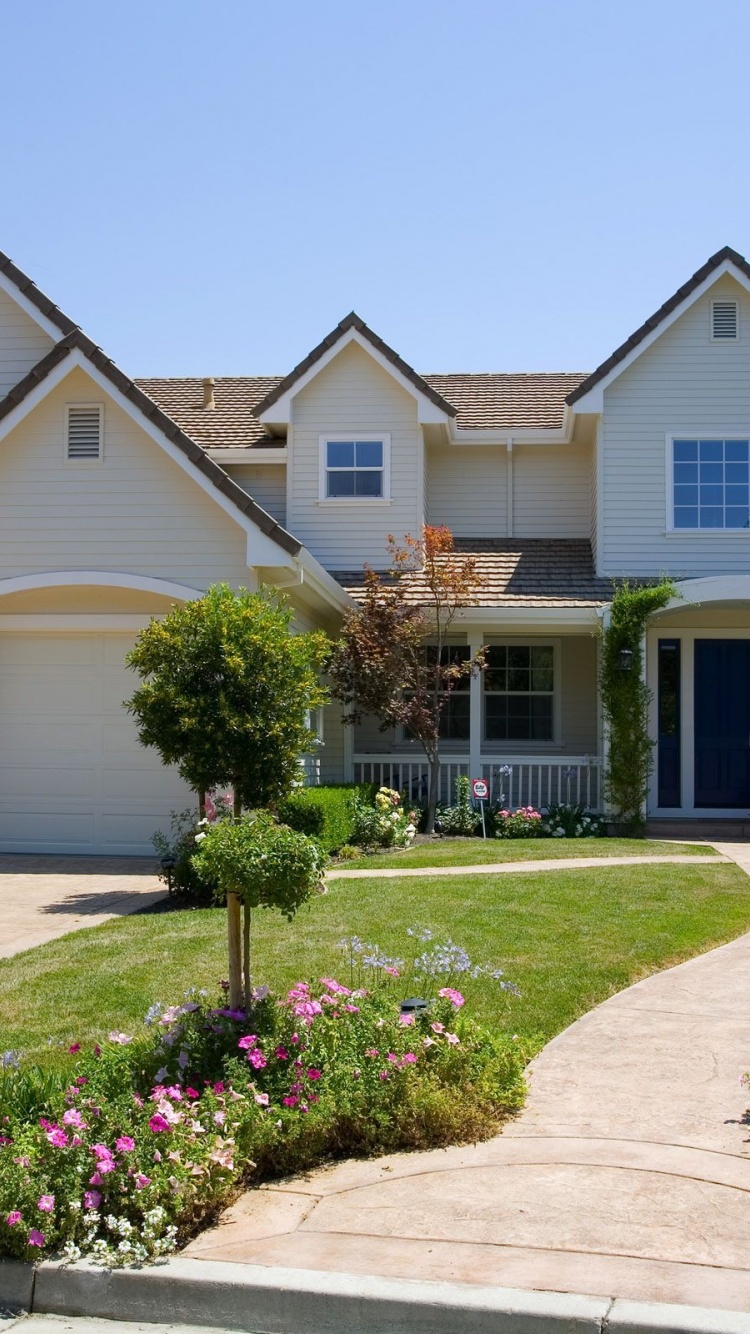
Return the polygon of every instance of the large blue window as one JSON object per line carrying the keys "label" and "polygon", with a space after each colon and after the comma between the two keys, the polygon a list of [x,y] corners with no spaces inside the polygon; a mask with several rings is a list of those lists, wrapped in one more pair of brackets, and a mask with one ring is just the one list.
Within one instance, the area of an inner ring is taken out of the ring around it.
{"label": "large blue window", "polygon": [[736,530],[750,528],[750,442],[746,439],[674,439],[673,444],[673,521],[675,529]]}
{"label": "large blue window", "polygon": [[384,441],[371,439],[365,440],[329,440],[325,441],[325,474],[326,478],[325,497],[330,499],[359,498],[384,498]]}

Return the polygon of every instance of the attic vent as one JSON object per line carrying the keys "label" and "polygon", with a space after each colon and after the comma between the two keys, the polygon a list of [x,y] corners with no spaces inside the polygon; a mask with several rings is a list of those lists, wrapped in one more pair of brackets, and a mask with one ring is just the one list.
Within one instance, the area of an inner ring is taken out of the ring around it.
{"label": "attic vent", "polygon": [[101,458],[102,450],[102,406],[85,405],[87,406],[68,406],[67,411],[67,459],[72,460],[97,460]]}
{"label": "attic vent", "polygon": [[711,305],[712,317],[712,341],[736,341],[738,337],[738,303],[733,300],[714,300]]}

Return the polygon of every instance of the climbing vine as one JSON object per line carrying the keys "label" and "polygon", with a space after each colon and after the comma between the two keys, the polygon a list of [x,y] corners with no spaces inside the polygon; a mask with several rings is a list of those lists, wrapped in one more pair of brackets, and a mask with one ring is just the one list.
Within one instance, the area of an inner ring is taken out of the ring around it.
{"label": "climbing vine", "polygon": [[651,616],[662,609],[678,594],[674,584],[666,579],[654,586],[638,587],[625,582],[617,587],[611,604],[609,623],[601,632],[602,643],[600,686],[604,718],[609,737],[609,755],[604,777],[604,793],[617,821],[629,834],[637,835],[643,831],[644,810],[653,758],[653,743],[648,732],[648,710],[652,694],[643,679],[643,643],[646,627]]}

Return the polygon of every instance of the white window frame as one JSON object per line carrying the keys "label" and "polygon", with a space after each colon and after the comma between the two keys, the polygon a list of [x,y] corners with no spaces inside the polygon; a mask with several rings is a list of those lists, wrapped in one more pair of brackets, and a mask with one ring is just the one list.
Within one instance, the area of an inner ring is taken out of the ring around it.
{"label": "white window frame", "polygon": [[[710,324],[709,329],[710,341],[715,344],[732,344],[740,341],[740,303],[737,299],[730,297],[717,297],[710,302]],[[734,305],[736,310],[736,334],[734,338],[728,338],[716,337],[714,334],[714,307],[718,304],[725,305],[730,303]]]}
{"label": "white window frame", "polygon": [[[360,431],[356,430],[347,432],[330,432],[319,435],[319,489],[318,504],[332,507],[349,506],[383,506],[391,503],[391,433]],[[349,442],[382,443],[383,451],[383,467],[372,471],[382,471],[383,485],[383,494],[379,497],[327,497],[327,443]]]}
{"label": "white window frame", "polygon": [[[462,753],[466,752],[470,742],[470,736],[465,739],[456,738],[440,739],[440,749],[446,748],[449,754]],[[414,738],[409,736],[405,725],[399,724],[395,730],[396,741],[398,745],[412,746],[416,744]],[[458,648],[467,650],[469,658],[471,658],[471,646],[465,641],[451,639],[443,643],[443,651]],[[440,691],[442,695],[450,696],[456,693],[470,695],[470,685],[471,677],[466,677],[467,684],[466,689],[459,692],[449,691]],[[436,644],[428,639],[425,643],[424,648],[436,648]]]}
{"label": "white window frame", "polygon": [[497,647],[552,648],[553,652],[552,731],[551,739],[508,739],[488,738],[486,726],[486,701],[488,693],[495,694],[504,692],[487,692],[485,688],[485,677],[483,672],[481,684],[481,742],[483,754],[498,753],[503,750],[542,752],[550,747],[560,747],[562,743],[562,667],[561,642],[559,638],[540,637],[529,634],[522,637],[486,637],[484,644],[485,649]]}
{"label": "white window frame", "polygon": [[717,528],[713,529],[687,528],[676,528],[674,522],[673,444],[677,440],[700,440],[710,439],[726,441],[750,441],[750,429],[745,432],[727,431],[721,428],[716,429],[704,428],[687,428],[683,430],[673,430],[666,435],[665,456],[666,530],[667,534],[691,538],[699,537],[702,541],[707,538],[741,539],[750,537],[750,528]]}
{"label": "white window frame", "polygon": [[[89,466],[100,466],[104,460],[105,430],[105,410],[103,402],[77,401],[64,404],[63,458],[66,465],[77,468]],[[70,413],[74,410],[99,411],[99,438],[100,444],[99,453],[96,458],[71,458],[68,451],[69,447],[69,429]]]}

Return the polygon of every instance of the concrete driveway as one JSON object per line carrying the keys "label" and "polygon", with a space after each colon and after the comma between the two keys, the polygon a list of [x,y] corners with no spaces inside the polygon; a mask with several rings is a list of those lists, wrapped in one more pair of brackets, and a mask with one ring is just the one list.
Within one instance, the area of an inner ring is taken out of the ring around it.
{"label": "concrete driveway", "polygon": [[133,913],[164,896],[165,888],[158,879],[153,858],[19,855],[0,855],[0,958],[7,957],[61,936],[78,928],[96,925],[113,917]]}

